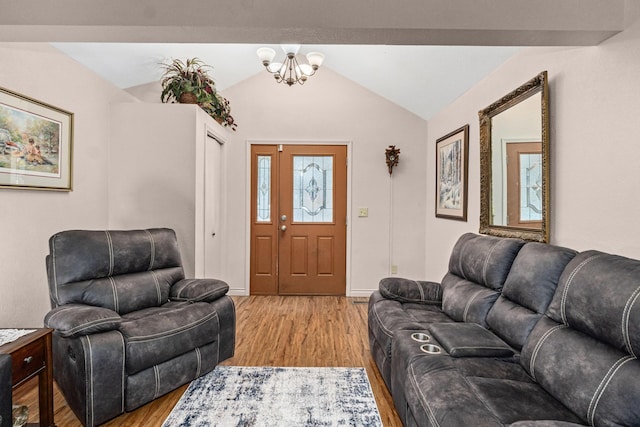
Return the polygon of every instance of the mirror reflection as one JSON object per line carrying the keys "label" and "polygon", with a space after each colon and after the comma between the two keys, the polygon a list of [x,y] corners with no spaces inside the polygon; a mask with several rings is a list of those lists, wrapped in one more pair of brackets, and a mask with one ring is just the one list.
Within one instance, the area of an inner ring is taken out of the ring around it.
{"label": "mirror reflection", "polygon": [[481,208],[480,233],[508,237],[517,237],[529,240],[547,242],[549,235],[549,158],[548,100],[547,87],[547,73],[543,72],[531,80],[479,112],[480,122],[481,168]]}

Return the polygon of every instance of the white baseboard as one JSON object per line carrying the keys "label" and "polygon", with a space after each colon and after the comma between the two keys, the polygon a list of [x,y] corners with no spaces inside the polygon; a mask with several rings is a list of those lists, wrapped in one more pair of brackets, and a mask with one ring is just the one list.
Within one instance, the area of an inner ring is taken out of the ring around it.
{"label": "white baseboard", "polygon": [[373,292],[377,290],[377,287],[376,289],[364,290],[351,290],[351,292],[346,296],[351,297],[370,297],[370,296]]}

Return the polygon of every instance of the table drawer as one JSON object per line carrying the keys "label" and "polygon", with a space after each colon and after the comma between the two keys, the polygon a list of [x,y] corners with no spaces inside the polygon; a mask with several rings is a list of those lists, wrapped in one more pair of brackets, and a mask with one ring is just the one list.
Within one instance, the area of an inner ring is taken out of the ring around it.
{"label": "table drawer", "polygon": [[12,353],[12,383],[15,385],[42,369],[45,365],[45,344],[43,339],[39,339],[19,349]]}

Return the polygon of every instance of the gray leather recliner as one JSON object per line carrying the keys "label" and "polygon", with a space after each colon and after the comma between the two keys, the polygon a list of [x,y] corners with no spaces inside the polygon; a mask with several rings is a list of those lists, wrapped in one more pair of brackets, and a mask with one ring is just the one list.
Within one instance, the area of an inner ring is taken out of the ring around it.
{"label": "gray leather recliner", "polygon": [[49,239],[50,252],[46,260],[52,310],[45,316],[45,325],[53,329],[53,365],[54,377],[72,410],[85,426],[98,425],[127,411],[131,411],[168,392],[212,370],[220,362],[233,356],[235,347],[235,310],[233,301],[226,294],[229,288],[225,282],[213,279],[185,279],[175,232],[169,229],[148,229],[150,230],[100,231],[73,230],[57,233]]}

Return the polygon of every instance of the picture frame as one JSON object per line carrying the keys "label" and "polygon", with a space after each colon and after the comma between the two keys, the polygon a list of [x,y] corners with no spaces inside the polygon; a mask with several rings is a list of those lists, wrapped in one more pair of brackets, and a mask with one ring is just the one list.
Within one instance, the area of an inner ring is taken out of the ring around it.
{"label": "picture frame", "polygon": [[0,88],[0,188],[13,189],[27,189],[65,191],[72,191],[73,113],[1,87]]}
{"label": "picture frame", "polygon": [[436,200],[435,217],[440,218],[467,221],[468,173],[469,124],[467,124],[436,140]]}

